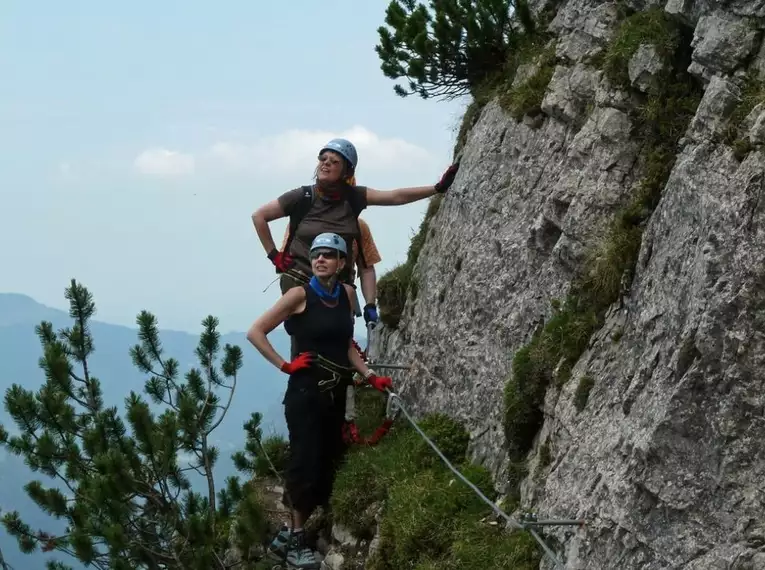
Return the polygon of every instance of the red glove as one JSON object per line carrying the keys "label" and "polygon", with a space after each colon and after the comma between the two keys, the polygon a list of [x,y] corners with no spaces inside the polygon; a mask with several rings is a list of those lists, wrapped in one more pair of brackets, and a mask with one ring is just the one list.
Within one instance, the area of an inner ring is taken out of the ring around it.
{"label": "red glove", "polygon": [[274,249],[267,256],[276,268],[276,273],[282,273],[293,266],[295,263],[294,258],[286,252],[281,252]]}
{"label": "red glove", "polygon": [[311,353],[306,352],[300,354],[290,362],[286,362],[280,367],[281,371],[288,375],[300,370],[309,368],[313,365],[314,355]]}
{"label": "red glove", "polygon": [[446,192],[452,184],[455,178],[460,166],[459,161],[449,167],[444,173],[441,178],[434,186],[436,191],[440,193]]}
{"label": "red glove", "polygon": [[380,391],[384,392],[386,388],[392,391],[392,381],[390,377],[382,377],[372,374],[367,380],[371,386]]}

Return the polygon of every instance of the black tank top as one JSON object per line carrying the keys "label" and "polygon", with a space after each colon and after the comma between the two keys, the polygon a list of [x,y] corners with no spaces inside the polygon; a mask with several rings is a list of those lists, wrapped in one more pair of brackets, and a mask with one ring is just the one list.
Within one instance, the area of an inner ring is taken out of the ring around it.
{"label": "black tank top", "polygon": [[304,312],[291,316],[284,324],[285,330],[294,337],[298,353],[309,351],[317,353],[341,366],[350,367],[348,355],[350,340],[353,336],[354,326],[350,303],[347,292],[342,285],[336,306],[328,307],[310,285],[303,285],[306,295],[306,306]]}

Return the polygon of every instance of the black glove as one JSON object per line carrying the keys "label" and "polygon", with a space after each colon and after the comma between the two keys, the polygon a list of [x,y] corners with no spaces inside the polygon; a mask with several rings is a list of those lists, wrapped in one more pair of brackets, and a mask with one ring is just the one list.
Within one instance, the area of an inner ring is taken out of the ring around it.
{"label": "black glove", "polygon": [[449,167],[444,173],[439,181],[434,185],[436,192],[441,193],[445,193],[449,188],[452,184],[457,173],[459,169],[459,161]]}

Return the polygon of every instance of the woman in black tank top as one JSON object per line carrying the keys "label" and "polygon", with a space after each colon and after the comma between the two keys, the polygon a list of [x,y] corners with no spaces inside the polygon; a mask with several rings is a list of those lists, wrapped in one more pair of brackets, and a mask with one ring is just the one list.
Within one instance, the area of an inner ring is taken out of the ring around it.
{"label": "woman in black tank top", "polygon": [[[347,262],[347,245],[341,237],[332,233],[325,233],[315,237],[310,250],[312,276],[309,284],[286,291],[276,304],[258,319],[248,331],[247,338],[267,360],[290,377],[283,402],[289,434],[290,456],[286,471],[286,498],[292,510],[292,529],[283,528],[271,544],[270,551],[294,568],[320,568],[314,552],[305,545],[303,525],[316,507],[328,505],[336,471],[345,449],[342,432],[345,415],[346,388],[350,385],[355,371],[363,375],[372,386],[382,391],[391,388],[391,378],[377,376],[366,365],[353,344],[353,289],[336,278]],[[266,335],[282,323],[296,343],[298,355],[289,363],[277,354]]]}

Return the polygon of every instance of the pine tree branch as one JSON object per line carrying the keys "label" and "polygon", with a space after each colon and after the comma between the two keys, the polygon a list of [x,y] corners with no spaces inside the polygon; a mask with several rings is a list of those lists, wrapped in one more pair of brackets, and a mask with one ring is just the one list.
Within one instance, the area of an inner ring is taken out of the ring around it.
{"label": "pine tree branch", "polygon": [[219,557],[217,552],[213,552],[213,554],[221,569],[222,570],[226,570],[226,566],[223,561]]}
{"label": "pine tree branch", "polygon": [[[209,369],[207,372],[207,382],[208,384],[206,396],[198,417],[200,421],[199,423],[201,424],[201,422],[204,418],[212,396],[212,385],[213,383],[212,378],[212,374]],[[210,433],[210,430],[204,433],[206,435]]]}
{"label": "pine tree branch", "polygon": [[153,475],[155,480],[160,488],[160,492],[164,495],[166,495],[168,499],[172,501],[172,496],[169,490],[169,486],[167,482],[167,475],[165,474],[160,476],[157,467],[156,463],[154,460],[154,453],[145,455],[149,458],[150,470]]}
{"label": "pine tree branch", "polygon": [[[140,526],[136,523],[134,518],[129,518],[127,522],[138,534],[151,539],[151,547],[147,541],[132,538],[128,545],[134,551],[140,552],[152,558],[156,568],[161,567],[157,559],[163,560],[165,563],[170,560],[174,558],[162,552],[167,551],[167,547],[164,543],[163,537],[155,531],[145,526],[145,523],[154,523],[157,527],[161,526],[156,521],[140,518],[144,525]],[[128,554],[128,558],[135,559],[135,554]]]}
{"label": "pine tree branch", "polygon": [[198,474],[203,477],[206,477],[206,474],[199,468],[203,467],[203,463],[199,465],[191,465],[188,467],[181,470],[183,472],[194,471]]}
{"label": "pine tree branch", "polygon": [[162,359],[161,354],[157,346],[153,343],[148,343],[151,354],[160,365],[162,369],[162,373],[156,373],[152,368],[150,373],[165,381],[165,387],[167,394],[167,401],[162,403],[166,403],[171,407],[177,410],[177,409],[173,402],[171,387],[176,390],[178,389],[177,384],[168,371],[167,363]]}
{"label": "pine tree branch", "polygon": [[[63,447],[67,447],[67,435],[73,435],[76,437],[81,437],[81,430],[75,427],[73,433],[65,433],[64,429],[58,420],[55,414],[53,414],[48,405],[48,400],[44,398],[41,398],[42,401],[49,418],[53,424],[61,439],[61,443]],[[93,466],[82,460],[82,456],[78,454],[77,459],[78,466],[85,472],[93,473]],[[71,458],[67,455],[63,458],[66,462]]]}
{"label": "pine tree branch", "polygon": [[[226,415],[229,409],[233,399],[237,382],[237,375],[235,374],[231,377],[233,378],[233,382],[230,390],[228,402],[226,404],[222,409],[223,410],[220,415],[216,423],[211,426],[207,433],[212,433],[220,424]],[[220,384],[225,387],[228,388],[228,386],[224,384]]]}
{"label": "pine tree branch", "polygon": [[209,461],[209,457],[207,443],[207,435],[202,436],[202,452],[204,459],[204,463],[208,488],[209,511],[214,515],[211,518],[211,522],[213,533],[215,529],[215,516],[216,506],[215,487],[214,480]]}
{"label": "pine tree branch", "polygon": [[71,369],[68,373],[69,376],[75,381],[84,385],[87,381],[83,378],[78,375],[73,371]]}
{"label": "pine tree branch", "polygon": [[[53,471],[53,478],[61,479],[69,490],[76,496],[78,493],[70,484],[67,478],[64,477],[54,465],[49,469]],[[25,432],[30,434],[39,445],[40,440],[33,427],[25,420],[24,421]],[[28,454],[36,457],[44,461],[46,459],[41,456],[39,452],[35,450],[29,450]],[[48,472],[45,474],[51,476]]]}
{"label": "pine tree branch", "polygon": [[[34,541],[39,545],[43,544],[47,545],[50,544],[51,540],[68,540],[70,535],[68,534],[52,537],[41,538],[36,534],[17,528],[15,530],[16,534],[25,537]],[[74,551],[60,544],[55,544],[52,550],[64,553],[76,560],[80,560]],[[89,563],[94,566],[99,570],[109,570],[109,563],[103,564],[96,560],[94,560]],[[97,557],[104,557],[105,555],[101,553],[97,553]]]}
{"label": "pine tree branch", "polygon": [[[176,562],[181,565],[181,561],[174,555],[169,555],[148,545],[148,544],[135,538],[133,538],[129,543],[130,546],[150,556],[154,559],[153,561],[158,568],[161,567],[160,562],[166,565],[170,562]],[[155,532],[148,531],[146,528],[141,528],[136,525],[134,520],[129,519],[129,524],[138,532],[142,534],[147,534],[150,532],[157,538],[156,542],[159,547],[163,547],[162,543],[163,541],[161,536]]]}

